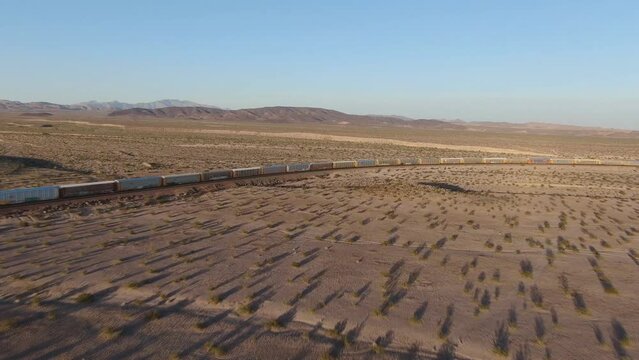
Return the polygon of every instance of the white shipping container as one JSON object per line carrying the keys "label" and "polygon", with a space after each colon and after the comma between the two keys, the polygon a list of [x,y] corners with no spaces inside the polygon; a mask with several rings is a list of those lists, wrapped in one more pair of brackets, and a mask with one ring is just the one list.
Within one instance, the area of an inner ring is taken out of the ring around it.
{"label": "white shipping container", "polygon": [[129,178],[116,180],[117,187],[118,191],[124,191],[141,189],[158,187],[162,186],[162,176],[146,176],[148,177]]}
{"label": "white shipping container", "polygon": [[337,162],[333,162],[333,168],[337,169],[338,168],[352,168],[356,167],[358,163],[355,161],[335,161]]}
{"label": "white shipping container", "polygon": [[164,186],[175,185],[194,183],[201,182],[201,175],[198,173],[188,173],[190,174],[185,174],[167,175],[162,177],[164,182]]}
{"label": "white shipping container", "polygon": [[309,171],[310,169],[310,163],[297,163],[293,164],[288,164],[287,167],[287,172],[292,172]]}
{"label": "white shipping container", "polygon": [[253,167],[249,168],[244,168],[234,169],[232,170],[234,178],[239,177],[247,177],[260,175],[262,172],[262,167]]}
{"label": "white shipping container", "polygon": [[286,173],[287,169],[287,165],[281,165],[277,164],[279,165],[268,165],[263,167],[263,174],[275,174]]}
{"label": "white shipping container", "polygon": [[36,201],[52,200],[59,198],[59,190],[58,186],[47,186],[43,187],[25,188],[5,190],[0,190],[0,205],[9,204],[15,204]]}
{"label": "white shipping container", "polygon": [[357,160],[357,166],[360,167],[366,167],[375,166],[377,165],[377,161],[373,159],[359,159],[361,160]]}

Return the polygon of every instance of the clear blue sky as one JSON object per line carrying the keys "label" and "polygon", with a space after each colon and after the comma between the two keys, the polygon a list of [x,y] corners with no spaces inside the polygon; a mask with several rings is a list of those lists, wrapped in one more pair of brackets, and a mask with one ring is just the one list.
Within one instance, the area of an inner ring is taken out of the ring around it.
{"label": "clear blue sky", "polygon": [[92,99],[136,102],[175,97],[230,108],[284,105],[325,107],[358,114],[396,114],[414,117],[522,122],[541,121],[639,129],[639,1],[484,0],[394,1],[361,0],[201,1],[64,1],[0,0],[0,98],[24,101],[41,100],[68,104]]}

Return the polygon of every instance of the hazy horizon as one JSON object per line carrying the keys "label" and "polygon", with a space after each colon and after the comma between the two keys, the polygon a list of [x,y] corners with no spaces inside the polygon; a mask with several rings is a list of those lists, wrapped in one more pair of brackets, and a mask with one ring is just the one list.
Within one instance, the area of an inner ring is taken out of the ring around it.
{"label": "hazy horizon", "polygon": [[47,3],[26,1],[5,5],[0,33],[4,35],[5,56],[0,57],[0,98],[19,101],[44,101],[67,104],[96,100],[138,103],[166,99],[180,99],[231,109],[270,106],[306,106],[328,108],[352,114],[388,114],[419,118],[458,119],[469,121],[541,122],[639,130],[639,48],[635,43],[639,35],[639,4],[631,1],[596,2],[592,1],[493,2],[445,2],[404,1],[398,4],[376,1],[301,3],[293,1],[253,1],[215,2],[193,1],[177,4],[160,4],[149,1],[128,2],[114,1],[105,6],[78,1]]}

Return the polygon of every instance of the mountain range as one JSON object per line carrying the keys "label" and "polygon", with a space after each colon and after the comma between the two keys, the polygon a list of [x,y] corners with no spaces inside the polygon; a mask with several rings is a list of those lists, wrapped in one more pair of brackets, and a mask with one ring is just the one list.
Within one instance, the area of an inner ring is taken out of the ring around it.
{"label": "mountain range", "polygon": [[135,108],[152,109],[157,109],[167,107],[195,107],[218,108],[214,106],[200,104],[190,101],[171,99],[165,99],[156,101],[143,103],[128,103],[117,101],[103,102],[95,101],[91,101],[68,105],[64,105],[45,102],[24,102],[5,100],[0,100],[0,110],[17,111],[47,111],[52,110],[91,111],[115,111]]}
{"label": "mountain range", "polygon": [[463,130],[481,132],[499,131],[509,133],[562,134],[608,136],[639,137],[639,131],[626,130],[537,122],[519,123],[430,119],[416,119],[395,115],[359,115],[349,114],[329,109],[310,107],[277,106],[234,110],[223,109],[215,106],[205,105],[183,100],[166,99],[144,103],[128,103],[116,101],[106,102],[92,101],[68,105],[45,102],[24,102],[5,100],[0,100],[0,112],[18,112],[25,116],[51,116],[58,112],[83,112],[107,115],[111,117],[174,119],[192,119],[210,121],[222,121],[233,122],[238,121],[273,123],[296,123],[371,126],[383,126],[454,130]]}

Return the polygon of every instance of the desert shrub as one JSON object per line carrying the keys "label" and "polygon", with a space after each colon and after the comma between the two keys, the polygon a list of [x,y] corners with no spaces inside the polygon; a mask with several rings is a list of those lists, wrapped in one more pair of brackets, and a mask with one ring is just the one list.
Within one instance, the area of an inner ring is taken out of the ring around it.
{"label": "desert shrub", "polygon": [[221,345],[208,342],[208,343],[205,344],[205,348],[207,352],[214,354],[216,356],[222,356],[226,354],[226,350]]}
{"label": "desert shrub", "polygon": [[629,338],[627,332],[621,323],[621,322],[614,318],[611,321],[612,334],[616,340],[617,339],[622,345],[627,345],[629,342]]}
{"label": "desert shrub", "polygon": [[601,329],[598,325],[594,324],[593,327],[593,331],[597,341],[600,345],[604,345],[605,343],[605,338],[603,333]]}
{"label": "desert shrub", "polygon": [[146,320],[149,321],[157,320],[161,318],[162,316],[162,314],[157,310],[151,310],[153,311],[149,311],[145,316]]}
{"label": "desert shrub", "polygon": [[568,279],[565,274],[561,274],[558,278],[560,283],[560,286],[564,294],[568,294],[570,289],[569,286]]}
{"label": "desert shrub", "polygon": [[553,264],[555,257],[554,253],[553,253],[552,249],[548,248],[546,250],[546,256],[548,264],[551,265]]}
{"label": "desert shrub", "polygon": [[498,354],[503,356],[507,356],[509,352],[509,346],[510,340],[508,327],[502,322],[501,322],[495,331],[493,341],[492,340],[493,346],[493,351]]}
{"label": "desert shrub", "polygon": [[456,350],[457,345],[447,340],[439,347],[435,359],[438,360],[455,360],[456,358],[455,352]]}
{"label": "desert shrub", "polygon": [[108,340],[113,339],[117,337],[121,334],[121,330],[113,327],[105,327],[100,333],[100,334],[104,339]]}
{"label": "desert shrub", "polygon": [[552,323],[555,325],[558,325],[558,321],[559,321],[557,312],[555,308],[553,307],[551,307],[550,310]]}
{"label": "desert shrub", "polygon": [[76,303],[86,304],[91,303],[95,301],[95,297],[93,294],[87,293],[83,293],[79,295],[78,295],[75,300]]}
{"label": "desert shrub", "polygon": [[523,276],[528,277],[532,277],[533,271],[533,266],[530,260],[526,259],[524,259],[520,261],[520,272]]}
{"label": "desert shrub", "polygon": [[19,319],[14,318],[11,318],[0,321],[0,334],[6,332],[7,332],[18,327],[20,323]]}
{"label": "desert shrub", "polygon": [[495,299],[498,299],[500,295],[500,287],[498,286],[496,286],[494,291],[494,295]]}
{"label": "desert shrub", "polygon": [[493,273],[492,277],[493,281],[498,281],[496,282],[500,281],[501,276],[500,275],[500,270],[498,269],[496,269]]}
{"label": "desert shrub", "polygon": [[534,304],[538,307],[542,307],[543,303],[543,296],[537,285],[532,285],[530,288],[530,298],[533,303]]}
{"label": "desert shrub", "polygon": [[576,291],[572,292],[573,303],[577,312],[581,314],[587,314],[588,312],[585,300],[582,294]]}
{"label": "desert shrub", "polygon": [[526,288],[524,283],[521,280],[518,284],[518,294],[520,295],[524,295],[525,293]]}
{"label": "desert shrub", "polygon": [[474,257],[472,261],[470,262],[470,266],[474,267],[473,268],[477,267],[478,263],[478,257]]}
{"label": "desert shrub", "polygon": [[446,316],[440,327],[438,332],[438,336],[443,339],[447,337],[450,333],[451,332],[453,323],[454,306],[452,303],[447,306],[446,312]]}
{"label": "desert shrub", "polygon": [[517,315],[516,308],[513,306],[511,306],[508,312],[508,325],[511,327],[517,327]]}
{"label": "desert shrub", "polygon": [[486,276],[485,272],[483,270],[478,276],[478,280],[479,282],[483,282],[485,280]]}
{"label": "desert shrub", "polygon": [[545,335],[545,331],[546,331],[544,322],[542,317],[540,316],[536,316],[534,320],[535,326],[534,326],[536,338],[537,337],[538,342],[542,342]]}
{"label": "desert shrub", "polygon": [[469,293],[474,287],[474,283],[472,281],[468,280],[469,281],[466,281],[464,288],[464,292],[467,293]]}
{"label": "desert shrub", "polygon": [[629,360],[631,359],[627,353],[622,343],[617,339],[613,336],[611,336],[611,342],[616,355],[618,359]]}
{"label": "desert shrub", "polygon": [[520,346],[515,353],[513,360],[531,360],[532,358],[530,353],[530,349],[527,343],[522,345],[520,345]]}
{"label": "desert shrub", "polygon": [[469,263],[466,263],[462,266],[461,271],[462,276],[466,276],[469,270]]}
{"label": "desert shrub", "polygon": [[489,289],[484,289],[484,291],[481,297],[480,302],[480,307],[483,309],[488,309],[490,306],[491,302],[491,298],[490,293],[488,290]]}

